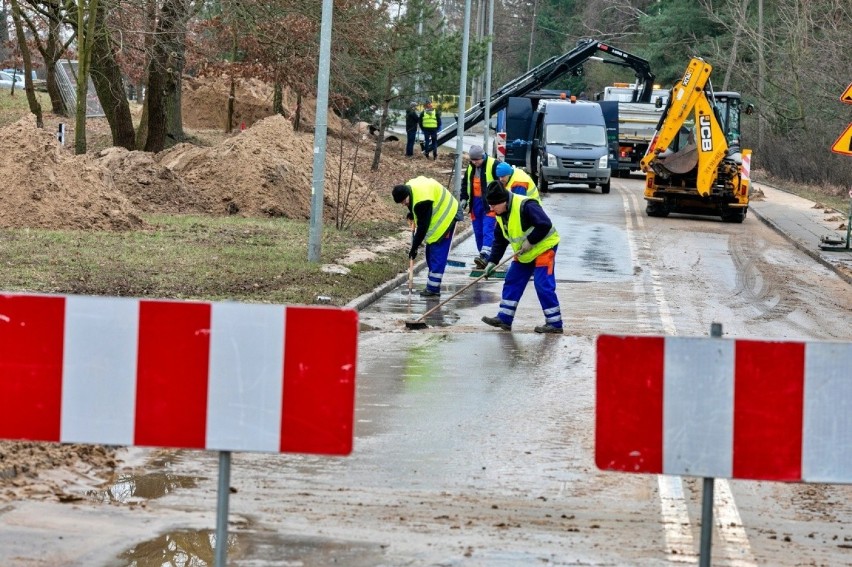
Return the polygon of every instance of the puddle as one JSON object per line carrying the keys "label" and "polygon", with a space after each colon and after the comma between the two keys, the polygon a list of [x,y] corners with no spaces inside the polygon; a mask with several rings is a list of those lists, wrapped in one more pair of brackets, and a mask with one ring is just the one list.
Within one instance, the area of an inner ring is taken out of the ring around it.
{"label": "puddle", "polygon": [[[139,544],[118,556],[127,567],[197,567],[210,566],[214,565],[216,539],[215,530],[183,530],[169,533]],[[228,558],[232,559],[241,553],[241,547],[236,535],[229,534],[227,554]]]}
{"label": "puddle", "polygon": [[206,477],[177,474],[164,470],[155,469],[167,469],[182,458],[180,452],[170,452],[155,456],[146,463],[145,469],[156,471],[137,474],[124,473],[116,475],[105,483],[101,489],[87,492],[87,496],[92,500],[101,503],[125,503],[160,498],[179,489],[196,487],[198,481]]}

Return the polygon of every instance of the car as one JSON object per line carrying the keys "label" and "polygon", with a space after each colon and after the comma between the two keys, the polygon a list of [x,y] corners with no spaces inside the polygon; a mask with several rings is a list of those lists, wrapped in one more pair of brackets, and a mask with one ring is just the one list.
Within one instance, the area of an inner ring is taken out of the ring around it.
{"label": "car", "polygon": [[16,89],[24,89],[24,77],[21,75],[13,75],[5,71],[0,71],[0,88],[9,89],[14,84]]}

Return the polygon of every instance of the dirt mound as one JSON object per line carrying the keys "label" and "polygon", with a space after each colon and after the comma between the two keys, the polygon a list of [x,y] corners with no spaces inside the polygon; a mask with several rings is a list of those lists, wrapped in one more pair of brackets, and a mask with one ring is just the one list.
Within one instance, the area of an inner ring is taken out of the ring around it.
{"label": "dirt mound", "polygon": [[[198,78],[184,76],[182,80],[181,109],[184,127],[191,129],[216,129],[227,130],[227,106],[230,95],[230,78],[225,76]],[[235,82],[233,125],[234,130],[249,128],[261,120],[273,115],[273,86],[257,79],[241,79]],[[299,127],[310,131],[314,129],[316,102],[314,98],[303,97]],[[327,116],[327,126],[330,134],[341,137],[349,128],[347,122],[330,111]],[[288,87],[282,90],[282,105],[285,118],[292,118],[297,109],[297,97]]]}
{"label": "dirt mound", "polygon": [[28,116],[0,130],[0,178],[5,179],[3,197],[0,201],[0,228],[21,228],[126,230],[143,226],[135,208],[114,185],[111,173],[96,163],[88,156],[74,156],[58,146],[55,136],[35,127],[33,116]]}
{"label": "dirt mound", "polygon": [[215,209],[213,198],[187,184],[169,168],[157,162],[153,154],[141,151],[131,151],[117,147],[110,147],[97,154],[96,162],[111,171],[116,185],[132,203],[141,211],[171,214],[178,213],[204,213]]}
{"label": "dirt mound", "polygon": [[[212,148],[181,144],[156,155],[156,161],[177,175],[191,189],[204,197],[205,212],[212,214],[239,214],[249,216],[269,216],[310,219],[313,154],[313,134],[295,133],[289,121],[279,114],[267,118]],[[356,176],[353,181],[349,204],[362,202],[369,218],[375,220],[391,220],[398,217],[398,211],[393,211],[387,199],[382,198]],[[336,209],[337,191],[337,165],[333,159],[327,161],[324,194],[324,215],[333,215]]]}
{"label": "dirt mound", "polygon": [[[227,129],[227,106],[230,90],[230,77],[200,79],[184,76],[182,80],[181,107],[184,127],[200,129]],[[238,130],[242,124],[249,127],[256,122],[273,114],[273,91],[272,87],[256,79],[238,79],[235,85],[234,112],[233,117],[234,128]]]}

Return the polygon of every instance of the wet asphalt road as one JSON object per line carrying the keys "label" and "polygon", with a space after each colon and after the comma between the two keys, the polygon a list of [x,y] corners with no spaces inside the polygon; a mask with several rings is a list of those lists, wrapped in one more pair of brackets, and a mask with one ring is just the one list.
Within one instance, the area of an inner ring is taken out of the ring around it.
{"label": "wet asphalt road", "polygon": [[[712,322],[721,322],[727,337],[851,340],[852,294],[848,285],[750,216],[743,225],[728,225],[714,218],[682,217],[655,220],[644,216],[640,179],[614,179],[611,195],[579,187],[547,193],[543,203],[562,236],[555,270],[566,329],[563,336],[542,336],[531,332],[543,319],[530,283],[511,334],[485,326],[479,318],[496,313],[502,280],[478,282],[427,319],[428,329],[411,331],[403,325],[437,303],[409,295],[404,283],[361,313],[354,452],[347,458],[253,454],[234,454],[231,477],[229,564],[245,566],[298,565],[474,565],[478,566],[698,564],[701,480],[601,472],[594,465],[594,340],[600,333],[706,336]],[[131,565],[198,565],[211,560],[216,501],[216,454],[192,452],[157,454],[133,450],[142,472],[119,479],[71,509],[33,503],[3,513],[4,527],[0,532],[0,565]],[[803,485],[717,480],[713,565],[851,565],[852,559],[852,490],[849,486]],[[17,515],[50,517],[47,529],[62,533],[65,543],[43,533],[41,561],[8,561],[39,555],[31,549],[34,534]],[[443,282],[445,299],[471,281],[469,268],[449,268]],[[475,253],[472,236],[452,251],[449,258],[469,262]],[[422,288],[426,274],[418,272],[415,288]]]}

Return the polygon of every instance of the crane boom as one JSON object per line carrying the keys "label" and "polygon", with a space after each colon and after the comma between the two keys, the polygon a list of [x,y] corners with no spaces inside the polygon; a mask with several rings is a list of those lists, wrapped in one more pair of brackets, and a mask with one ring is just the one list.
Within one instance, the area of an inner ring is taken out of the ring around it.
{"label": "crane boom", "polygon": [[[636,75],[639,93],[638,102],[649,102],[652,95],[654,75],[650,70],[650,65],[648,61],[611,46],[603,42],[592,39],[583,39],[578,42],[574,49],[560,56],[554,56],[517,78],[504,85],[491,94],[490,113],[495,113],[506,108],[509,98],[524,96],[575,70],[599,51],[610,55],[617,59],[599,59],[605,63],[631,67]],[[463,119],[463,129],[467,130],[485,119],[485,100],[482,99],[464,112]],[[437,136],[438,145],[444,144],[457,135],[457,124],[441,129]]]}

